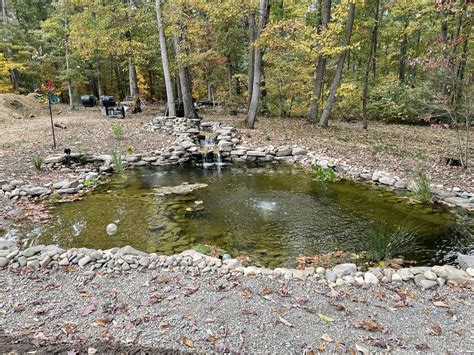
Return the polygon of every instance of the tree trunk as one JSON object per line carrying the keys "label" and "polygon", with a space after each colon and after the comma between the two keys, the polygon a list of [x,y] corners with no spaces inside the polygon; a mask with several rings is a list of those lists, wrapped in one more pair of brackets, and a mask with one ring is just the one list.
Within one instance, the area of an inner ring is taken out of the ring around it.
{"label": "tree trunk", "polygon": [[254,76],[255,54],[255,49],[253,45],[256,38],[256,25],[255,12],[252,11],[248,16],[249,25],[248,34],[249,39],[248,56],[248,101],[247,105],[250,107],[252,96]]}
{"label": "tree trunk", "polygon": [[69,53],[68,47],[66,43],[65,52],[65,59],[66,63],[67,79],[68,92],[69,102],[69,106],[71,110],[75,109],[72,85],[71,77],[70,72]]}
{"label": "tree trunk", "polygon": [[409,24],[407,20],[404,25],[403,38],[402,43],[400,49],[399,70],[399,83],[404,84],[406,80],[406,61],[408,42],[408,37],[406,32]]}
{"label": "tree trunk", "polygon": [[320,121],[320,125],[327,128],[330,114],[334,105],[336,93],[342,78],[342,74],[344,66],[345,57],[348,50],[347,47],[349,46],[351,37],[355,14],[355,3],[351,2],[349,6],[348,15],[345,30],[344,37],[342,45],[344,48],[340,54],[336,69],[336,73],[332,83],[330,89],[328,97],[326,101],[326,105],[321,116]]}
{"label": "tree trunk", "polygon": [[[317,119],[319,111],[319,107],[322,91],[324,79],[325,70],[326,66],[326,57],[319,53],[317,59],[316,69],[314,74],[313,85],[313,91],[310,106],[309,121],[315,123]],[[330,18],[331,0],[324,0],[322,7],[320,10],[321,28],[320,32],[324,32],[327,28]]]}
{"label": "tree trunk", "polygon": [[100,75],[100,65],[98,56],[96,56],[96,72],[97,84],[97,88],[99,99],[103,94],[101,82]]}
{"label": "tree trunk", "polygon": [[176,117],[175,104],[175,100],[173,91],[173,87],[171,79],[167,49],[166,44],[166,40],[162,23],[161,0],[156,0],[156,15],[158,27],[159,35],[160,46],[160,50],[162,61],[163,70],[165,81],[167,100],[168,112],[170,117]]}
{"label": "tree trunk", "polygon": [[2,22],[5,23],[7,22],[6,7],[6,0],[1,0],[2,2]]}
{"label": "tree trunk", "polygon": [[199,118],[193,103],[192,94],[192,84],[191,79],[189,73],[189,69],[185,66],[182,65],[180,58],[180,47],[179,40],[177,36],[173,36],[173,43],[175,52],[175,56],[177,61],[178,67],[179,79],[181,87],[185,117],[194,119],[195,118]]}
{"label": "tree trunk", "polygon": [[129,80],[130,92],[130,96],[133,98],[137,96],[138,96],[138,92],[137,79],[135,64],[134,64],[131,56],[129,56]]}
{"label": "tree trunk", "polygon": [[178,102],[181,103],[183,102],[183,98],[182,94],[180,81],[179,78],[179,73],[178,76],[175,77],[176,88],[177,98]]}
{"label": "tree trunk", "polygon": [[232,100],[233,92],[234,92],[233,87],[232,79],[233,75],[233,68],[231,59],[228,56],[226,63],[226,69],[228,85],[228,90],[229,100]]}
{"label": "tree trunk", "polygon": [[375,58],[374,54],[376,46],[377,30],[378,26],[379,6],[379,0],[376,0],[374,20],[375,20],[371,35],[371,40],[366,69],[364,76],[364,84],[362,100],[363,125],[363,128],[366,129],[368,128],[368,120],[367,107],[368,93],[369,75],[371,68],[375,68]]}
{"label": "tree trunk", "polygon": [[[252,94],[251,101],[249,106],[248,115],[246,122],[246,127],[252,129],[254,128],[254,125],[257,114],[258,105],[260,93],[260,83],[262,72],[263,53],[263,49],[259,47],[255,49],[255,55],[254,72],[252,88]],[[269,13],[269,0],[260,0],[260,23],[257,37],[258,39],[265,28],[268,21]]]}

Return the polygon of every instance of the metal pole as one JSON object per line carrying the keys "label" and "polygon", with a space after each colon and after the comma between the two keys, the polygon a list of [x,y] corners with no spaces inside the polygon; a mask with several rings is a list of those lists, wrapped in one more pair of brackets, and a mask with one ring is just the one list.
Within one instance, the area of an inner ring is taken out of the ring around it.
{"label": "metal pole", "polygon": [[56,142],[54,126],[52,113],[51,102],[51,94],[48,94],[48,102],[50,117],[52,131],[53,139],[53,148],[56,149]]}

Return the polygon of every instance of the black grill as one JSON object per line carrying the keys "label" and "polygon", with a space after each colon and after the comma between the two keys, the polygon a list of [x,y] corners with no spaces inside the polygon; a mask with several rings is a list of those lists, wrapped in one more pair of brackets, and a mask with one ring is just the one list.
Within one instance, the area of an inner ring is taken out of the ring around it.
{"label": "black grill", "polygon": [[91,95],[82,95],[80,98],[82,103],[84,107],[94,107],[96,104],[97,100],[95,96]]}

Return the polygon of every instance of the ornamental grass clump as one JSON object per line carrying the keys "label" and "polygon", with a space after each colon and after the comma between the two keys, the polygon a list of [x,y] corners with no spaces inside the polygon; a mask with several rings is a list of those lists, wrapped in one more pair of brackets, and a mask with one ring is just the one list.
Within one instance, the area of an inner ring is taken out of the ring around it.
{"label": "ornamental grass clump", "polygon": [[421,173],[418,173],[416,178],[414,182],[414,195],[416,199],[422,203],[426,204],[430,202],[433,197],[434,194],[431,188],[430,181],[426,174],[423,173],[423,172],[419,172]]}
{"label": "ornamental grass clump", "polygon": [[404,256],[422,251],[421,246],[417,237],[414,233],[405,228],[399,227],[394,232],[388,231],[382,227],[375,227],[368,235],[368,257],[371,261],[378,262]]}

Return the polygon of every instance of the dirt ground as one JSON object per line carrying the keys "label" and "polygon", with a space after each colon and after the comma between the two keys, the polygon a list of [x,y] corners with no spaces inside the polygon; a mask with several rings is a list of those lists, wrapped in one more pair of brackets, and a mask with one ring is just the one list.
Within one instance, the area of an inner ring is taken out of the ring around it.
{"label": "dirt ground", "polygon": [[[444,158],[458,158],[458,143],[455,130],[420,126],[388,124],[377,122],[369,122],[369,130],[363,130],[360,122],[343,122],[334,120],[330,121],[330,126],[326,130],[311,124],[301,118],[259,118],[255,126],[255,130],[244,129],[243,124],[244,117],[229,116],[225,117],[215,116],[207,116],[208,120],[224,121],[237,126],[248,142],[263,146],[270,144],[275,145],[299,145],[334,158],[342,158],[353,165],[357,165],[373,170],[382,170],[394,173],[401,177],[411,178],[421,170],[431,177],[432,182],[451,188],[456,186],[468,191],[474,191],[474,170],[472,165],[467,169],[445,165]],[[469,141],[471,162],[474,156],[474,140],[472,133]]]}
{"label": "dirt ground", "polygon": [[[400,176],[409,178],[421,170],[431,176],[433,182],[451,188],[455,186],[468,191],[474,191],[474,179],[473,168],[464,169],[444,165],[444,157],[458,158],[456,132],[453,130],[418,126],[396,125],[387,125],[371,121],[368,131],[362,130],[359,122],[350,123],[331,120],[329,129],[322,129],[298,118],[259,118],[255,130],[243,129],[244,116],[233,116],[211,115],[206,113],[201,116],[206,120],[226,122],[238,128],[249,145],[300,145],[335,158],[342,158],[353,164],[373,170],[383,170],[392,172]],[[50,121],[46,106],[29,97],[8,94],[0,96],[0,169],[0,179],[21,179],[35,183],[50,181],[55,178],[58,172],[43,171],[39,174],[34,170],[32,160],[36,156],[44,157],[62,153],[65,148],[70,148],[73,152],[110,154],[119,144],[123,150],[145,154],[163,147],[172,141],[173,137],[160,133],[147,130],[142,126],[160,113],[156,107],[146,107],[143,113],[129,116],[123,120],[104,118],[97,108],[81,108],[71,112],[66,105],[54,105],[54,121],[66,127],[65,129],[55,128],[57,140],[57,149],[52,149],[52,138]],[[112,133],[112,127],[115,123],[123,126],[123,137],[118,143]],[[21,102],[21,108],[12,107],[12,102]],[[474,147],[473,138],[469,144]]]}
{"label": "dirt ground", "polygon": [[[38,173],[34,169],[32,159],[37,156],[44,158],[48,156],[62,154],[65,148],[70,148],[72,152],[109,154],[119,146],[124,152],[131,151],[144,154],[164,147],[174,139],[170,136],[147,130],[142,126],[160,113],[157,108],[146,107],[143,113],[129,116],[124,120],[103,117],[97,108],[80,108],[75,111],[70,111],[66,105],[55,105],[54,110],[54,122],[66,128],[55,127],[55,132],[57,143],[57,149],[52,148],[53,142],[49,115],[40,112],[37,116],[20,119],[13,117],[0,121],[0,179],[20,179],[34,183],[46,182],[60,177],[58,172],[44,170]],[[122,126],[123,138],[117,141],[112,132],[112,127],[115,123]]]}

